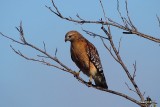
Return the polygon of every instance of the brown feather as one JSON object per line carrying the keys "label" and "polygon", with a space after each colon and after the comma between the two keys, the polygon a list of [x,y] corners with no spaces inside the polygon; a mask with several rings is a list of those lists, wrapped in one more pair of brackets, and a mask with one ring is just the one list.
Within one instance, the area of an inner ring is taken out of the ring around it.
{"label": "brown feather", "polygon": [[93,78],[95,82],[96,85],[104,88],[108,88],[107,84],[106,83],[105,77],[103,73],[103,69],[101,63],[98,52],[94,45],[91,43],[79,33],[76,31],[71,31],[66,34],[65,41],[69,40],[71,43],[70,51],[71,53],[71,57],[72,59],[82,72],[88,76]]}

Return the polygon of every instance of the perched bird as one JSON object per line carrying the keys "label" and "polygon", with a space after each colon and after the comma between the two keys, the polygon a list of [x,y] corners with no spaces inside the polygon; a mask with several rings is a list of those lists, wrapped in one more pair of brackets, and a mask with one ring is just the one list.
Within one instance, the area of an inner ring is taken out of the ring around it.
{"label": "perched bird", "polygon": [[92,83],[92,79],[94,79],[95,85],[104,88],[108,88],[103,71],[103,70],[99,56],[97,50],[93,44],[91,43],[78,32],[76,31],[69,31],[65,36],[65,42],[68,41],[72,42],[71,43],[70,50],[71,54],[71,58],[82,72],[87,75],[90,79],[89,78],[89,83]]}

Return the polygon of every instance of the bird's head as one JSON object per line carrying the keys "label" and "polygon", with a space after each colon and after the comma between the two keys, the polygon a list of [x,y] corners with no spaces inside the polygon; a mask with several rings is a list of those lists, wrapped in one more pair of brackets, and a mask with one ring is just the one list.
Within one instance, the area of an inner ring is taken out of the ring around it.
{"label": "bird's head", "polygon": [[83,36],[78,32],[76,31],[70,31],[66,33],[65,38],[65,42],[68,41],[72,42],[79,39],[79,38]]}

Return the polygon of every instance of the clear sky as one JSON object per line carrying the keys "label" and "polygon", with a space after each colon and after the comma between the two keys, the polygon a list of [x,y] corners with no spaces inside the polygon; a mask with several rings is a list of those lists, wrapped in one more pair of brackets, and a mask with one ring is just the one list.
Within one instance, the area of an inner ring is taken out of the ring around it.
{"label": "clear sky", "polygon": [[[87,107],[102,107],[106,106],[111,107],[117,107],[121,106],[126,107],[135,107],[135,104],[120,97],[93,89],[79,83],[72,75],[48,66],[36,62],[28,61],[17,55],[11,50],[10,45],[24,53],[26,56],[35,57],[40,54],[34,50],[25,46],[21,46],[0,36],[0,89],[0,107]],[[100,38],[93,38],[85,34],[82,30],[82,28],[88,30],[104,35],[104,34],[100,29],[101,26],[85,24],[87,25],[80,25],[62,20],[50,12],[44,5],[52,6],[50,0],[1,0],[0,3],[0,32],[18,40],[19,39],[19,35],[15,28],[22,21],[26,39],[30,42],[39,47],[43,48],[43,40],[46,44],[47,52],[54,55],[56,48],[58,49],[57,57],[66,65],[76,71],[79,70],[71,60],[69,49],[70,43],[64,43],[64,35],[70,30],[76,30],[80,32],[91,42],[96,46],[99,52],[109,88],[115,90],[125,93],[134,98],[138,99],[137,95],[133,92],[129,91],[125,83],[126,82],[132,87],[120,65],[115,62],[111,56],[106,50],[99,39]],[[145,97],[149,96],[158,103],[158,107],[160,106],[160,83],[159,85],[160,77],[160,48],[159,44],[150,41],[133,35],[122,35],[123,31],[116,28],[112,28],[113,38],[117,47],[119,39],[122,38],[120,53],[125,63],[132,74],[133,74],[133,64],[136,60],[137,64],[136,81],[142,92],[145,92]],[[148,0],[144,1],[134,0],[135,1],[128,0],[128,5],[131,17],[138,30],[144,33],[160,38],[160,27],[158,27],[158,22],[156,18],[156,14],[160,16],[159,0]],[[80,1],[72,0],[54,0],[62,14],[76,18],[77,12],[82,18],[90,20],[98,20],[103,17],[102,11],[98,0],[78,0]],[[106,15],[116,21],[122,23],[116,11],[116,0],[103,0]],[[125,9],[123,0],[121,0],[120,8],[124,16]],[[87,77],[81,74],[82,78],[88,81]],[[51,60],[50,62],[54,64]]]}

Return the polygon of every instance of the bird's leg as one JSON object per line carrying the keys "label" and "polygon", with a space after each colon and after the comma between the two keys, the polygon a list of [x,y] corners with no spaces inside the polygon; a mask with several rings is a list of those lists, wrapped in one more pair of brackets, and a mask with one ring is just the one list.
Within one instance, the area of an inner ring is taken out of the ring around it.
{"label": "bird's leg", "polygon": [[92,83],[92,79],[93,79],[91,75],[90,74],[89,79],[88,86],[91,87]]}
{"label": "bird's leg", "polygon": [[80,72],[75,72],[74,77],[78,78],[80,74],[81,70],[78,71]]}

